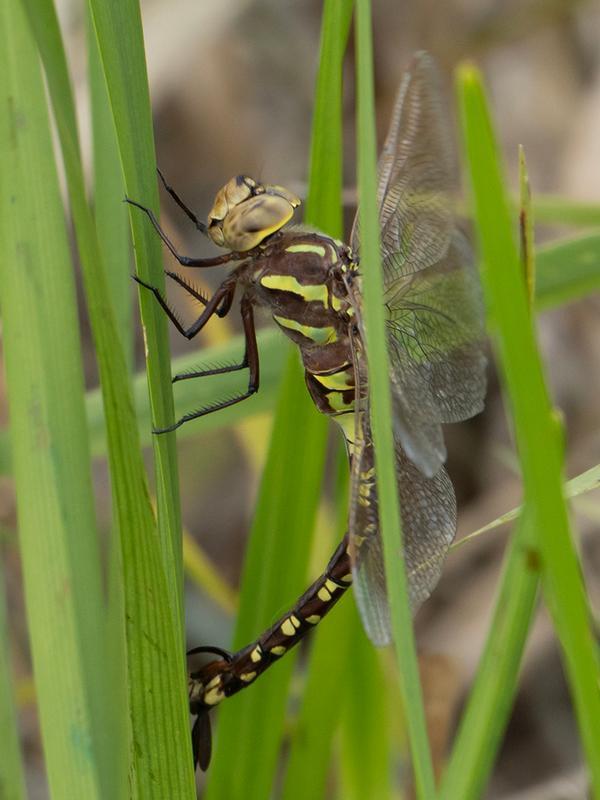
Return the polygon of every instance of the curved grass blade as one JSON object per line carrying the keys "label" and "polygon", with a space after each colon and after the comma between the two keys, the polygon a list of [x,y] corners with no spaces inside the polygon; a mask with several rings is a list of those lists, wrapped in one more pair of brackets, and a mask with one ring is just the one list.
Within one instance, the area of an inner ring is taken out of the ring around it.
{"label": "curved grass blade", "polygon": [[535,534],[535,553],[541,562],[544,592],[562,648],[567,676],[573,699],[594,793],[600,798],[600,704],[598,656],[581,570],[571,536],[562,486],[563,451],[562,434],[550,405],[536,343],[518,256],[512,236],[512,226],[490,120],[479,73],[469,64],[459,71],[459,91],[464,129],[464,138],[475,202],[475,215],[484,264],[483,279],[488,306],[493,306],[497,332],[498,352],[507,388],[521,463],[526,506]]}
{"label": "curved grass blade", "polygon": [[386,346],[382,280],[376,195],[377,180],[373,90],[371,11],[369,0],[356,0],[357,69],[357,88],[358,180],[360,199],[361,260],[368,268],[362,269],[363,280],[365,324],[368,334],[367,348],[369,371],[372,432],[375,446],[377,483],[380,522],[384,546],[385,568],[394,640],[399,668],[402,696],[406,715],[418,796],[429,800],[435,797],[434,775],[428,741],[409,602],[404,560],[398,546],[402,539],[393,447],[388,355]]}
{"label": "curved grass blade", "polygon": [[477,672],[443,778],[439,797],[444,800],[453,800],[458,797],[465,800],[476,800],[481,797],[494,762],[515,696],[520,664],[534,613],[539,582],[539,566],[533,557],[535,537],[530,515],[526,512],[519,521],[506,557],[492,621]]}

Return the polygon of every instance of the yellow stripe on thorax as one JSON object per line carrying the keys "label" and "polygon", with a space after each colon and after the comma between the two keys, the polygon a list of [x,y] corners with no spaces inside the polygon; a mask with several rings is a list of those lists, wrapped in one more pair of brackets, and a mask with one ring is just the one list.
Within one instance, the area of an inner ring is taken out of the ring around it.
{"label": "yellow stripe on thorax", "polygon": [[291,245],[286,248],[286,252],[295,253],[314,253],[324,258],[326,252],[325,247],[320,245],[305,243]]}
{"label": "yellow stripe on thorax", "polygon": [[300,296],[307,302],[314,301],[321,302],[326,308],[328,300],[328,294],[327,287],[322,284],[305,285],[301,283],[293,276],[268,274],[260,278],[260,284],[267,289],[271,289],[290,292]]}
{"label": "yellow stripe on thorax", "polygon": [[325,326],[320,328],[304,325],[298,321],[277,315],[272,316],[278,324],[287,329],[298,332],[315,343],[321,345],[332,343],[337,341],[337,333],[334,327],[330,326]]}

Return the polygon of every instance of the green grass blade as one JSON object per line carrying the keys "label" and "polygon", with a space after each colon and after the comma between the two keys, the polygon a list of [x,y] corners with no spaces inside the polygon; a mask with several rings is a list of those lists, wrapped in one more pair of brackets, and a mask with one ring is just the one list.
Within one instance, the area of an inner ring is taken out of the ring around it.
{"label": "green grass blade", "polygon": [[327,781],[331,759],[331,746],[334,735],[340,724],[340,709],[347,695],[346,682],[339,672],[343,665],[352,664],[352,673],[358,667],[353,649],[356,620],[350,598],[345,596],[332,614],[320,623],[312,644],[307,679],[302,690],[302,706],[294,723],[290,753],[281,794],[281,800],[303,800],[308,797],[315,800],[326,796]]}
{"label": "green grass blade", "polygon": [[74,282],[55,165],[44,91],[38,58],[19,1],[9,0],[0,6],[0,62],[4,115],[0,116],[0,171],[3,183],[0,217],[0,275],[4,341],[21,550],[31,646],[48,779],[53,797],[105,797],[110,784],[103,781],[102,741],[108,734],[101,717],[103,601],[83,400],[83,381]]}
{"label": "green grass blade", "polygon": [[354,603],[348,603],[351,620],[351,649],[352,655],[351,668],[346,670],[340,689],[342,707],[341,752],[341,791],[338,796],[344,800],[389,800],[392,796],[392,773],[390,767],[390,717],[394,712],[390,710],[390,697],[388,693],[388,682],[381,666],[378,654],[365,635]]}
{"label": "green grass blade", "polygon": [[[139,5],[137,0],[89,0],[92,18],[112,111],[127,195],[157,212],[158,196],[152,124]],[[159,536],[170,586],[170,593],[178,626],[177,634],[183,646],[181,527],[175,441],[172,435],[154,436],[154,446]],[[165,316],[149,292],[140,292],[141,313],[146,347],[149,393],[154,427],[163,427],[173,421],[173,406],[169,357]],[[145,216],[137,209],[129,208],[137,269],[142,279],[164,289],[161,243]]]}
{"label": "green grass blade", "polygon": [[[53,6],[49,0],[24,0],[43,61],[60,139],[100,373],[106,413],[112,486],[122,546],[126,612],[130,701],[134,740],[132,781],[144,797],[193,794],[193,778],[189,756],[189,738],[180,617],[176,614],[180,571],[172,550],[171,541],[165,536],[159,541],[149,499],[129,389],[127,369],[111,305],[102,255],[99,248],[93,219],[87,204],[76,131],[74,107],[60,34]],[[109,763],[129,755],[114,736],[102,742],[112,753]],[[104,703],[105,713],[126,714],[126,709],[116,709]],[[126,772],[112,767],[105,772],[109,777]],[[159,486],[169,485],[160,474]],[[123,726],[115,722],[115,730],[123,731]]]}
{"label": "green grass blade", "polygon": [[520,520],[507,554],[494,614],[478,669],[443,778],[439,797],[444,800],[476,800],[481,797],[488,777],[492,769],[497,751],[505,728],[515,695],[520,664],[534,612],[539,580],[539,567],[532,555],[535,538],[530,515],[525,514]]}
{"label": "green grass blade", "polygon": [[[234,642],[236,648],[247,644],[269,625],[278,612],[292,604],[303,589],[312,531],[324,463],[326,420],[319,416],[307,397],[305,387],[299,385],[300,377],[297,356],[293,354],[284,375],[273,431],[246,556],[240,596],[240,610]],[[226,701],[220,711],[215,752],[208,777],[207,800],[223,799],[232,800],[267,797],[271,789],[283,727],[286,699],[295,657],[292,652],[271,669],[266,677],[247,692]],[[230,768],[235,757],[235,769]]]}
{"label": "green grass blade", "polygon": [[360,201],[361,259],[368,269],[362,269],[363,279],[365,326],[368,332],[367,350],[368,354],[372,432],[375,446],[380,523],[384,546],[386,576],[394,640],[399,668],[402,696],[407,719],[418,796],[429,800],[435,797],[435,784],[426,728],[404,563],[398,547],[402,537],[396,480],[392,431],[388,357],[386,345],[378,218],[376,199],[377,178],[370,4],[368,0],[356,0],[357,84],[358,181]]}
{"label": "green grass blade", "polygon": [[[315,106],[313,115],[309,193],[306,212],[307,221],[336,238],[343,238],[342,186],[343,151],[342,130],[342,83],[344,55],[354,3],[350,0],[327,0],[324,5],[321,36],[320,63],[315,94]],[[339,688],[335,661],[350,656],[350,618],[344,609],[335,612],[335,623],[339,634],[333,638],[330,622],[320,625],[314,639],[302,705],[294,731],[282,794],[286,800],[310,796],[316,800],[324,791],[331,750],[331,742],[338,724]],[[347,517],[347,492],[344,492],[344,524]],[[341,537],[343,527],[333,535]],[[344,473],[347,481],[347,467]]]}
{"label": "green grass blade", "polygon": [[543,310],[562,305],[592,293],[600,288],[600,233],[594,233],[589,235],[564,239],[540,248],[536,255],[536,310]]}
{"label": "green grass blade", "polygon": [[0,760],[0,796],[5,800],[25,800],[26,796],[25,780],[20,749],[18,725],[13,692],[13,679],[9,656],[9,646],[7,622],[4,574],[4,564],[0,563],[0,729],[3,733],[3,754]]}
{"label": "green grass blade", "polygon": [[[589,492],[600,488],[600,465],[597,465],[571,479],[564,484],[563,491],[566,499],[572,499]],[[465,545],[472,540],[492,530],[518,518],[522,511],[522,507],[519,506],[501,515],[492,521],[454,543],[451,547],[451,551],[459,548]]]}
{"label": "green grass blade", "polygon": [[[279,399],[277,414],[247,555],[240,601],[240,612],[235,640],[236,646],[245,645],[273,619],[274,611],[294,602],[303,585],[310,548],[308,539],[313,526],[324,460],[327,421],[317,414],[309,399],[297,365],[297,353],[292,353]],[[286,694],[296,657],[289,655],[269,673],[266,681],[256,686],[246,695],[231,701],[221,712],[217,751],[207,798],[264,798],[271,788],[283,728]],[[351,3],[347,0],[342,4],[329,1],[324,10],[321,57],[312,141],[310,179],[306,221],[330,232],[341,229],[341,62],[349,27]],[[235,774],[229,767],[232,751],[237,754]],[[281,536],[282,529],[286,531],[285,541]]]}
{"label": "green grass blade", "polygon": [[588,227],[600,227],[600,204],[575,200],[558,196],[548,195],[536,195],[533,205],[535,217],[538,224],[552,224]]}
{"label": "green grass blade", "polygon": [[128,211],[126,205],[118,201],[125,195],[125,190],[113,119],[100,59],[96,37],[89,20],[88,25],[88,69],[91,106],[93,170],[93,198],[94,216],[98,238],[105,253],[111,255],[106,260],[106,270],[111,298],[116,320],[116,327],[123,345],[127,366],[131,369],[133,357],[131,254]]}
{"label": "green grass blade", "polygon": [[568,517],[562,490],[562,432],[551,409],[536,343],[518,256],[512,236],[512,226],[491,125],[479,74],[474,67],[464,66],[458,76],[465,145],[475,201],[475,215],[484,264],[483,277],[488,306],[493,306],[497,332],[498,351],[508,394],[522,469],[526,503],[531,509],[536,544],[543,567],[544,593],[561,643],[565,665],[588,765],[594,796],[600,797],[600,697],[597,653],[581,570],[570,534]]}

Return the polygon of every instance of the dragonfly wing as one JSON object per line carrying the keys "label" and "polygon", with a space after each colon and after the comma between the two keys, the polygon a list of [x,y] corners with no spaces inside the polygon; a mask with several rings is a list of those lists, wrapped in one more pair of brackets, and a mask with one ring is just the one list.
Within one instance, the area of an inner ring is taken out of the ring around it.
{"label": "dragonfly wing", "polygon": [[386,293],[388,346],[392,370],[392,385],[396,434],[411,459],[426,475],[433,476],[446,459],[441,424],[464,420],[482,411],[486,385],[486,361],[482,348],[484,335],[483,312],[479,285],[467,243],[459,231],[454,231],[446,253],[438,262],[419,272],[392,284]]}
{"label": "dragonfly wing", "polygon": [[[452,484],[443,466],[433,477],[426,477],[407,455],[400,442],[395,442],[396,470],[402,519],[403,549],[407,573],[411,608],[415,611],[430,594],[439,580],[444,560],[456,531],[456,504]],[[379,530],[377,499],[374,479],[372,441],[367,434],[356,473],[359,479],[353,483],[352,509],[350,532],[355,545],[353,555],[353,572],[355,596],[363,624],[368,636],[375,645],[386,645],[392,640],[381,536]]]}
{"label": "dragonfly wing", "polygon": [[[378,165],[378,201],[382,248],[386,284],[392,282],[399,277],[424,268],[440,259],[446,251],[454,224],[453,219],[451,193],[455,187],[455,170],[440,98],[437,74],[432,59],[425,53],[418,53],[415,58],[401,85],[396,98],[389,130]],[[359,252],[359,227],[357,213],[350,242],[354,251]],[[398,261],[394,254],[402,254]]]}
{"label": "dragonfly wing", "polygon": [[[398,91],[389,131],[378,166],[378,196],[384,284],[395,423],[395,434],[411,460],[428,476],[434,476],[446,459],[441,424],[465,419],[481,411],[485,389],[485,360],[481,348],[483,337],[483,313],[478,280],[468,244],[455,226],[453,210],[456,171],[434,63],[426,53],[419,53]],[[359,230],[356,220],[352,235],[352,248],[359,250]]]}

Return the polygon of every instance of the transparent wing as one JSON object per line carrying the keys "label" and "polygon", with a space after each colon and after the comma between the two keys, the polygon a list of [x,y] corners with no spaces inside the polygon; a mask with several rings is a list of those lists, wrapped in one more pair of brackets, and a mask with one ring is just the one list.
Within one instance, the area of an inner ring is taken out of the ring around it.
{"label": "transparent wing", "polygon": [[[456,508],[453,487],[444,468],[428,479],[408,457],[400,443],[396,442],[396,469],[401,509],[405,560],[408,578],[411,607],[414,612],[429,595],[439,579],[445,557],[455,534],[456,524]],[[391,643],[391,630],[381,537],[379,531],[378,511],[373,462],[373,449],[369,430],[363,430],[363,445],[355,455],[353,473],[350,524],[350,539],[352,547],[354,590],[363,625],[371,641],[379,646]]]}
{"label": "transparent wing", "polygon": [[[391,379],[394,401],[395,434],[410,459],[428,476],[434,476],[446,459],[441,424],[467,418],[482,410],[485,389],[485,359],[481,350],[483,335],[483,317],[478,281],[467,242],[454,225],[452,206],[454,170],[447,128],[442,111],[436,71],[431,59],[426,53],[419,53],[399,90],[389,131],[379,163],[378,200],[379,204],[385,293],[384,301],[388,311],[388,339],[392,372]],[[352,236],[353,250],[359,251],[359,229],[355,220]]]}

